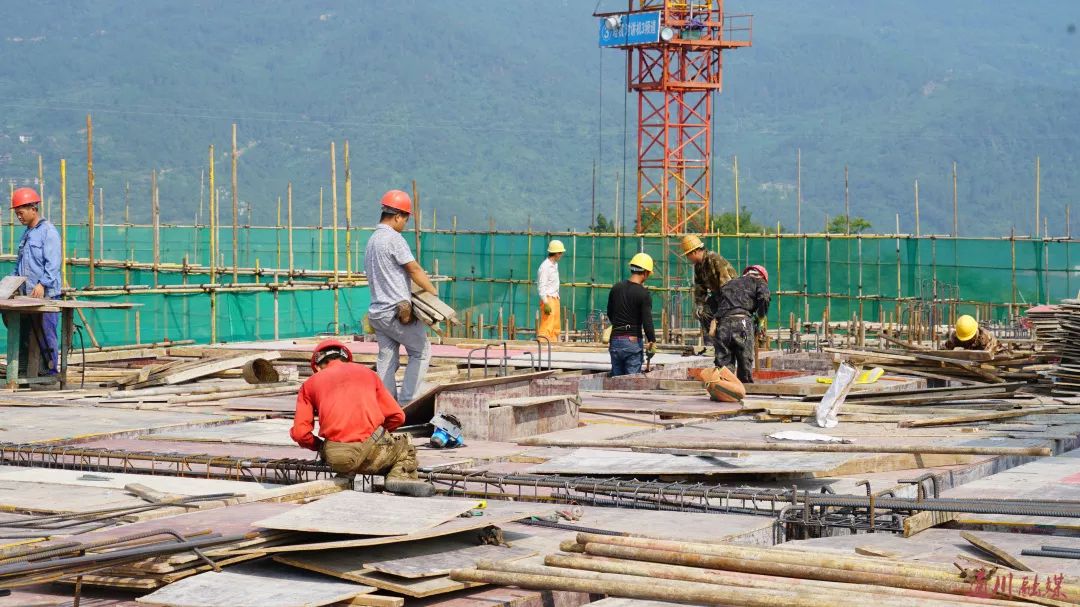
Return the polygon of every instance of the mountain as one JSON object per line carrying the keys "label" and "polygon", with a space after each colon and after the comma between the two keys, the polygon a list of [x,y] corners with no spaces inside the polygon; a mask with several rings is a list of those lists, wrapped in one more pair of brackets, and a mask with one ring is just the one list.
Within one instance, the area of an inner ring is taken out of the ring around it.
{"label": "mountain", "polygon": [[[229,155],[232,122],[239,124],[239,190],[246,223],[274,223],[277,198],[294,182],[296,223],[317,223],[319,187],[325,188],[324,223],[330,224],[329,142],[337,142],[339,205],[343,208],[342,143],[349,140],[356,224],[373,224],[379,194],[417,180],[428,225],[434,210],[441,228],[457,215],[460,227],[486,228],[491,217],[500,229],[583,229],[590,223],[593,163],[598,163],[597,209],[612,217],[617,193],[634,186],[636,102],[625,95],[623,54],[597,48],[593,3],[566,0],[438,2],[239,1],[230,3],[102,0],[92,3],[46,0],[8,10],[1,38],[0,177],[21,184],[37,175],[37,154],[45,158],[46,196],[56,197],[58,160],[67,158],[69,199],[75,219],[85,216],[85,114],[93,114],[96,185],[104,189],[106,221],[120,220],[128,183],[131,220],[148,219],[150,171],[158,168],[164,221],[191,223],[199,212],[209,144],[215,144],[217,185],[230,222]],[[1041,205],[1052,235],[1064,234],[1064,208],[1080,185],[1077,163],[1080,87],[1076,28],[1080,7],[1064,0],[1034,0],[1001,12],[975,0],[902,2],[775,0],[768,3],[726,2],[728,13],[754,12],[754,47],[724,53],[724,90],[716,104],[716,210],[733,208],[731,158],[739,156],[741,202],[763,223],[795,228],[795,149],[802,149],[803,229],[815,230],[843,210],[843,166],[849,165],[851,208],[883,231],[892,231],[898,213],[903,231],[913,230],[913,183],[919,179],[922,232],[948,233],[952,225],[952,162],[958,162],[961,235],[992,235],[1033,230],[1034,156],[1041,156]]]}

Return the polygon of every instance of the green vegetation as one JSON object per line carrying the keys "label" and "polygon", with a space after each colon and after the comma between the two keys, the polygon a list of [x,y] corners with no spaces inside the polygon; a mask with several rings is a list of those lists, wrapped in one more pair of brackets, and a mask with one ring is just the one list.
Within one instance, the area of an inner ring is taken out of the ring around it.
{"label": "green vegetation", "polygon": [[871,223],[862,217],[854,216],[850,217],[850,227],[847,219],[843,214],[832,218],[826,227],[826,233],[841,234],[859,234],[869,232],[872,227]]}
{"label": "green vegetation", "polygon": [[[633,217],[636,101],[626,99],[622,54],[597,49],[593,5],[574,1],[369,2],[328,5],[322,2],[206,2],[41,0],[7,11],[0,43],[0,178],[22,184],[36,176],[38,153],[45,157],[47,197],[57,197],[59,159],[68,159],[68,194],[74,221],[85,216],[85,114],[94,114],[96,184],[104,190],[106,222],[122,218],[128,182],[132,221],[148,220],[150,170],[159,168],[164,222],[206,221],[205,176],[209,144],[215,145],[222,220],[231,223],[229,155],[231,122],[239,124],[241,223],[273,224],[278,200],[292,180],[296,223],[317,223],[320,186],[325,189],[324,223],[330,224],[329,143],[337,141],[339,208],[343,208],[342,144],[350,141],[355,225],[375,223],[375,202],[385,189],[419,184],[425,224],[448,228],[454,215],[462,228],[484,228],[491,217],[503,229],[588,229],[593,198],[592,163],[597,162],[595,207],[607,216]],[[796,228],[796,149],[802,152],[802,228],[817,229],[822,217],[842,215],[843,165],[850,165],[851,210],[875,225],[913,229],[913,181],[920,180],[922,233],[949,233],[952,225],[952,162],[958,162],[961,235],[1029,234],[1034,223],[1034,157],[1042,156],[1041,206],[1053,236],[1064,232],[1065,205],[1080,187],[1080,67],[1075,2],[1042,0],[999,12],[972,1],[887,3],[846,0],[824,3],[727,1],[729,13],[754,12],[754,47],[724,54],[724,90],[716,104],[714,211],[732,208],[731,158],[739,156],[742,204],[763,225]]]}

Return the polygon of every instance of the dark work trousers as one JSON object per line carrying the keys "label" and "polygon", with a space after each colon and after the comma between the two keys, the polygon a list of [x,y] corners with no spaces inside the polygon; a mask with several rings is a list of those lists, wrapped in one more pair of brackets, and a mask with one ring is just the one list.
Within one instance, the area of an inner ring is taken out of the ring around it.
{"label": "dark work trousers", "polygon": [[749,316],[729,316],[719,320],[714,342],[715,354],[714,363],[716,367],[727,367],[736,373],[739,380],[744,383],[753,383],[752,375],[754,351],[754,323]]}

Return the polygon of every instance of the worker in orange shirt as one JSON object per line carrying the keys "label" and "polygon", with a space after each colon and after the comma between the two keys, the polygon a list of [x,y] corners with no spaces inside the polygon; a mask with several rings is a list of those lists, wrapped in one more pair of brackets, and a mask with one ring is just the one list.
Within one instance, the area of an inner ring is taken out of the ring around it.
{"label": "worker in orange shirt", "polygon": [[537,287],[540,300],[540,321],[537,331],[537,337],[544,337],[553,342],[559,341],[560,325],[560,300],[559,291],[560,281],[558,269],[558,262],[565,253],[565,245],[559,240],[551,240],[547,248],[547,257],[540,265],[537,272]]}
{"label": "worker in orange shirt", "polygon": [[[298,394],[294,422],[289,436],[301,446],[318,452],[334,471],[342,476],[369,475],[384,475],[386,491],[421,497],[433,495],[435,491],[432,484],[418,480],[416,452],[407,435],[391,435],[392,431],[404,424],[405,414],[376,374],[364,365],[352,364],[352,353],[341,341],[330,339],[318,344],[312,353],[311,366],[315,374],[305,381]],[[318,415],[320,436],[314,434],[314,418]]]}

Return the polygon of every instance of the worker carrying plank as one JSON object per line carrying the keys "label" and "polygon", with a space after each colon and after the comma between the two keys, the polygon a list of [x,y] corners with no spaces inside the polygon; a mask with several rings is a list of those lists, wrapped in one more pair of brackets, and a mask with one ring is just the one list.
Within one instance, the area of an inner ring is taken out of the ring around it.
{"label": "worker carrying plank", "polygon": [[969,315],[961,315],[957,320],[953,330],[943,347],[948,350],[956,349],[984,351],[996,354],[1000,349],[997,339],[991,331],[980,326],[977,320]]}
{"label": "worker carrying plank", "polygon": [[707,251],[701,238],[695,235],[686,235],[681,240],[680,245],[685,258],[694,266],[693,296],[695,309],[694,313],[701,326],[706,346],[712,341],[715,347],[715,334],[713,322],[716,318],[717,295],[723,285],[736,277],[736,270],[724,257],[713,251]]}
{"label": "worker carrying plank", "polygon": [[738,380],[744,383],[753,383],[753,371],[755,334],[760,324],[765,320],[771,299],[768,287],[768,273],[762,265],[751,265],[744,269],[742,276],[724,284],[717,293],[715,356],[714,362],[716,367],[726,367],[735,372]]}
{"label": "worker carrying plank", "polygon": [[560,308],[558,263],[564,254],[566,249],[563,243],[557,239],[549,242],[547,249],[547,257],[540,265],[537,272],[537,286],[540,303],[540,320],[537,330],[537,336],[546,338],[553,343],[559,340],[560,326]]}
{"label": "worker carrying plank", "polygon": [[[631,273],[630,278],[614,285],[609,294],[607,309],[608,318],[612,324],[609,345],[612,377],[640,373],[644,354],[655,352],[655,335],[652,316],[652,303],[651,296],[643,285],[654,269],[653,259],[646,253],[638,253],[632,257],[629,264]],[[643,336],[645,341],[644,348],[642,342]]]}
{"label": "worker carrying plank", "polygon": [[[300,446],[317,452],[333,471],[342,476],[369,475],[384,475],[386,491],[422,497],[434,495],[434,488],[431,484],[418,480],[416,452],[407,435],[392,435],[392,431],[404,424],[405,414],[376,374],[365,366],[352,363],[353,357],[348,347],[338,340],[328,339],[318,344],[313,352],[310,364],[315,374],[303,383],[297,397],[295,414],[290,436]],[[318,418],[320,438],[313,433],[316,414]]]}
{"label": "worker carrying plank", "polygon": [[[21,294],[37,298],[58,299],[61,294],[61,241],[55,226],[40,216],[41,197],[35,189],[26,187],[14,190],[11,200],[11,207],[19,220],[26,228],[19,243],[15,268],[11,275],[26,278],[21,288]],[[22,324],[21,344],[29,344],[32,335],[37,341],[49,375],[57,373],[59,348],[57,328],[60,314],[54,312],[35,315],[36,322]]]}
{"label": "worker carrying plank", "polygon": [[[416,396],[430,361],[430,344],[424,323],[417,322],[417,317],[413,310],[410,280],[430,294],[437,295],[437,291],[427,274],[414,257],[408,244],[402,235],[412,213],[412,201],[408,194],[400,190],[389,190],[381,199],[381,218],[366,246],[364,263],[370,291],[371,300],[368,312],[368,322],[376,336],[379,346],[375,369],[393,399],[408,404]],[[403,345],[408,356],[408,361],[400,391],[396,384],[395,374],[399,367],[399,350]]]}

